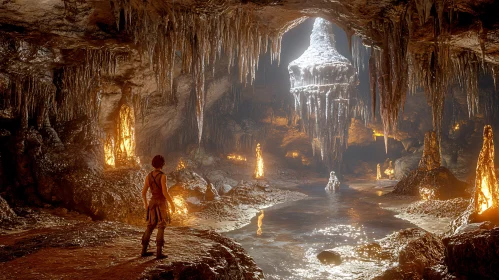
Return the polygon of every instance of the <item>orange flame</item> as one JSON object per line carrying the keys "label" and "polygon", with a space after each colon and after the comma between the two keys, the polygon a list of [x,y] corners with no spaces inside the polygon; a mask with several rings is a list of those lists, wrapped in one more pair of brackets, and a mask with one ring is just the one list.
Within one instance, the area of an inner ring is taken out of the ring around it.
{"label": "orange flame", "polygon": [[256,156],[257,160],[256,165],[254,177],[257,178],[262,178],[264,175],[264,163],[263,161],[261,148],[259,143],[258,142],[256,149]]}
{"label": "orange flame", "polygon": [[136,142],[135,141],[135,118],[133,108],[126,104],[122,104],[119,113],[118,125],[117,127],[115,156],[117,161],[124,164],[131,163],[137,163],[138,159],[135,155]]}
{"label": "orange flame", "polygon": [[108,135],[106,139],[106,141],[104,145],[104,149],[105,161],[106,165],[113,167],[115,167],[115,159],[114,150],[115,146],[113,137],[109,135]]}
{"label": "orange flame", "polygon": [[176,170],[176,171],[180,171],[186,168],[187,167],[185,163],[182,158],[180,158],[177,165]]}
{"label": "orange flame", "polygon": [[188,214],[187,204],[186,203],[184,199],[180,196],[176,196],[172,198],[176,209],[175,214],[181,214],[185,215]]}
{"label": "orange flame", "polygon": [[263,209],[262,211],[261,209],[261,213],[258,217],[258,222],[257,226],[258,224],[257,234],[258,236],[262,235],[262,228],[261,228],[263,223],[264,213]]}

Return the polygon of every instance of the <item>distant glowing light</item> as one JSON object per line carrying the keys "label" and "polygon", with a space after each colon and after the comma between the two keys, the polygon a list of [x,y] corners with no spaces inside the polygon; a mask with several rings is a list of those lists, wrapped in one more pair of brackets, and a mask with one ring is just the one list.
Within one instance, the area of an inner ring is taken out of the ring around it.
{"label": "distant glowing light", "polygon": [[297,151],[289,151],[286,153],[286,157],[291,158],[298,158],[300,155],[301,154]]}
{"label": "distant glowing light", "polygon": [[246,157],[245,157],[241,155],[233,154],[229,154],[228,156],[227,154],[227,159],[235,161],[247,161]]}
{"label": "distant glowing light", "polygon": [[135,164],[139,161],[135,154],[136,143],[135,140],[135,118],[133,108],[126,104],[122,104],[120,108],[119,115],[116,138],[116,146],[115,153],[116,161],[122,164],[127,165],[131,163]]}
{"label": "distant glowing light", "polygon": [[256,178],[262,178],[264,175],[264,164],[262,156],[262,152],[261,150],[260,143],[258,143],[256,149],[256,166],[254,176]]}
{"label": "distant glowing light", "polygon": [[379,132],[373,129],[373,139],[376,140],[376,137],[380,136],[384,136],[384,133],[383,132]]}
{"label": "distant glowing light", "polygon": [[180,158],[177,165],[176,170],[177,171],[179,171],[184,170],[187,166],[185,162],[184,162],[182,158]]}
{"label": "distant glowing light", "polygon": [[382,175],[381,174],[381,168],[379,162],[377,165],[377,171],[376,180],[380,180]]}
{"label": "distant glowing light", "polygon": [[461,124],[457,123],[453,126],[453,130],[456,131],[460,129],[460,125]]}
{"label": "distant glowing light", "polygon": [[394,174],[394,170],[392,166],[392,160],[391,162],[390,160],[389,165],[387,169],[386,168],[384,172],[390,179],[393,178]]}

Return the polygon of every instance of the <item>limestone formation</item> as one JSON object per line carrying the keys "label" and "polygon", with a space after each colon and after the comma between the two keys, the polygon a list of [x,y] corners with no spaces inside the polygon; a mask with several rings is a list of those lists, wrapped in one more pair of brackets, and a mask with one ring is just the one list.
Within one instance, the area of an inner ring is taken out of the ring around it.
{"label": "limestone formation", "polygon": [[351,113],[356,80],[355,69],[347,59],[338,53],[335,47],[334,35],[332,31],[332,24],[325,19],[316,18],[310,39],[310,46],[299,58],[291,62],[288,67],[291,85],[291,89],[295,102],[295,110],[303,121],[315,154],[321,158],[328,166],[335,167],[341,162],[343,152],[346,147],[348,131],[350,124]]}

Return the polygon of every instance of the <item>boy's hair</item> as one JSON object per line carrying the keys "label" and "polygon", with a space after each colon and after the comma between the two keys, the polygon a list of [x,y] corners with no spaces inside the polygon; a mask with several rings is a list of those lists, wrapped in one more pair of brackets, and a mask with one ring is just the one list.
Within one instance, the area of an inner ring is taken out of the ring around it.
{"label": "boy's hair", "polygon": [[160,155],[156,155],[152,160],[152,166],[155,168],[161,168],[165,165],[165,161],[164,157]]}

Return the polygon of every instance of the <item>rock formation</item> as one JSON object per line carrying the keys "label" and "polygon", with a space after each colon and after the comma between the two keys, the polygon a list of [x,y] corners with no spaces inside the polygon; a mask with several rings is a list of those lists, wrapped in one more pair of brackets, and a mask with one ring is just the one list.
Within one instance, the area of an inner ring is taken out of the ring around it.
{"label": "rock formation", "polygon": [[458,197],[468,197],[466,190],[467,184],[457,179],[447,168],[440,166],[440,155],[438,143],[435,131],[428,131],[425,136],[423,154],[419,163],[418,169],[413,171],[397,183],[393,193],[406,195],[419,196],[423,199],[427,200],[432,199],[438,199],[443,200]]}

